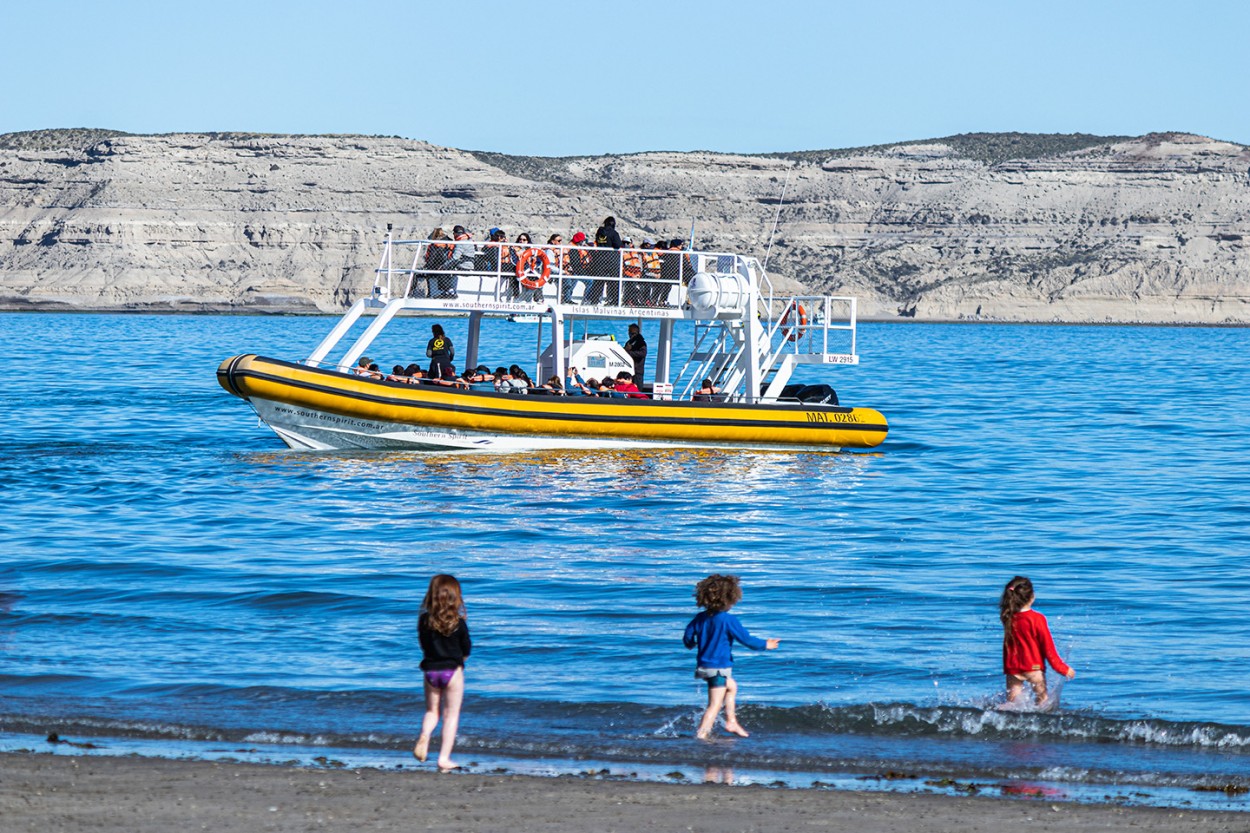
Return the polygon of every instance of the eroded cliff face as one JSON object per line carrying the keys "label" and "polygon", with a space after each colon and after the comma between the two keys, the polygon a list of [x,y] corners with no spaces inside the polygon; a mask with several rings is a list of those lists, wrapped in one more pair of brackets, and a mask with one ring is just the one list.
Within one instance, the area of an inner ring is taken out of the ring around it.
{"label": "eroded cliff face", "polygon": [[1061,153],[995,162],[973,159],[954,141],[788,158],[697,153],[535,160],[464,152],[396,138],[332,136],[302,137],[214,134],[86,137],[70,133],[0,137],[0,308],[337,311],[369,290],[388,221],[402,234],[425,236],[434,226],[463,223],[479,238],[493,225],[543,239],[553,232],[592,231],[608,213],[636,237],[686,237],[693,220],[699,244],[763,255],[784,185],[785,197],[769,272],[817,291],[857,295],[864,315],[881,318],[1250,323],[1250,148],[1174,133],[1104,142]]}

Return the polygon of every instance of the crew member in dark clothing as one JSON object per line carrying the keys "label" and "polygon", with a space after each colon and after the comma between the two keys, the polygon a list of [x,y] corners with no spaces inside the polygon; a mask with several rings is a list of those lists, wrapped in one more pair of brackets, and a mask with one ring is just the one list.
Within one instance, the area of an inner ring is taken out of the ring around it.
{"label": "crew member in dark clothing", "polygon": [[647,352],[647,345],[641,334],[639,325],[635,323],[628,326],[629,337],[624,346],[625,351],[630,355],[633,360],[634,369],[633,382],[641,387],[643,380],[643,373]]}
{"label": "crew member in dark clothing", "polygon": [[[619,278],[621,261],[618,249],[622,248],[622,239],[616,229],[615,217],[608,216],[595,234],[595,245],[598,249],[591,253],[591,273],[600,278]],[[619,303],[619,281],[596,280],[591,282],[584,303],[595,304],[603,300],[607,288],[607,302],[613,305]]]}
{"label": "crew member in dark clothing", "polygon": [[454,346],[451,340],[445,333],[441,325],[436,323],[431,326],[433,336],[427,344],[426,354],[431,360],[428,373],[430,379],[454,379],[455,375],[452,363],[454,359]]}

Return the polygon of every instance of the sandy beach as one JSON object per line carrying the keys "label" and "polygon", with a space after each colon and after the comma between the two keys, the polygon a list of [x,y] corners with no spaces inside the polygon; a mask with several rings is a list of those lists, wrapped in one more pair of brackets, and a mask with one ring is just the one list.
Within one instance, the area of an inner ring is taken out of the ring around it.
{"label": "sandy beach", "polygon": [[992,831],[1038,822],[1047,832],[1119,830],[1220,833],[1250,831],[1250,814],[1052,803],[1044,800],[1015,800],[817,790],[785,790],[717,785],[677,785],[570,778],[459,774],[443,775],[425,771],[335,770],[140,758],[77,757],[41,754],[1,754],[0,763],[0,827],[7,833],[122,831],[133,833],[187,829],[234,831],[381,830],[490,831],[765,831],[827,830],[884,833],[895,831]]}

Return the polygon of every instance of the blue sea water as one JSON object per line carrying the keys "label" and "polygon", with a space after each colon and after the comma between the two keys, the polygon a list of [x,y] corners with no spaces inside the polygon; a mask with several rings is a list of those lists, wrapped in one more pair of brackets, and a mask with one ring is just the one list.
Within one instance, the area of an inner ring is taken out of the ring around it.
{"label": "blue sea water", "polygon": [[[430,574],[447,571],[462,579],[474,638],[459,757],[487,766],[572,772],[592,761],[614,773],[739,773],[742,780],[938,788],[949,779],[1055,796],[1248,809],[1250,800],[1194,787],[1250,787],[1250,645],[1245,618],[1250,542],[1250,330],[1225,328],[861,324],[861,365],[804,380],[833,382],[844,404],[872,406],[890,418],[890,438],[873,452],[819,454],[688,451],[561,452],[523,455],[319,454],[290,452],[214,379],[220,360],[243,351],[296,360],[308,354],[333,322],[319,317],[8,314],[0,317],[5,413],[0,428],[0,749],[29,748],[49,732],[119,751],[163,740],[193,754],[260,752],[276,760],[331,750],[339,759],[389,767],[405,762],[423,708],[414,616]],[[705,696],[681,641],[696,580],[713,571],[739,574],[746,594],[736,611],[754,633],[783,640],[775,653],[736,652],[742,717],[753,737],[702,744],[690,737]],[[1001,689],[997,595],[1013,574],[1030,575],[1061,652],[1077,670],[1057,714],[1008,714],[993,708]],[[532,327],[488,321],[482,358],[493,366],[532,357]],[[421,357],[429,321],[400,320],[369,352],[387,365]]]}

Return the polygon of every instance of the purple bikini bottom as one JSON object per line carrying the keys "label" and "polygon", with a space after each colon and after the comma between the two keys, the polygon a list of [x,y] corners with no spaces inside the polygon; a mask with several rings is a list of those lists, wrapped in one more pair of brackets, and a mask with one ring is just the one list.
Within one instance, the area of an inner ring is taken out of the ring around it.
{"label": "purple bikini bottom", "polygon": [[444,689],[448,686],[454,676],[459,669],[455,668],[451,669],[445,669],[426,671],[424,673],[425,682],[433,688]]}

